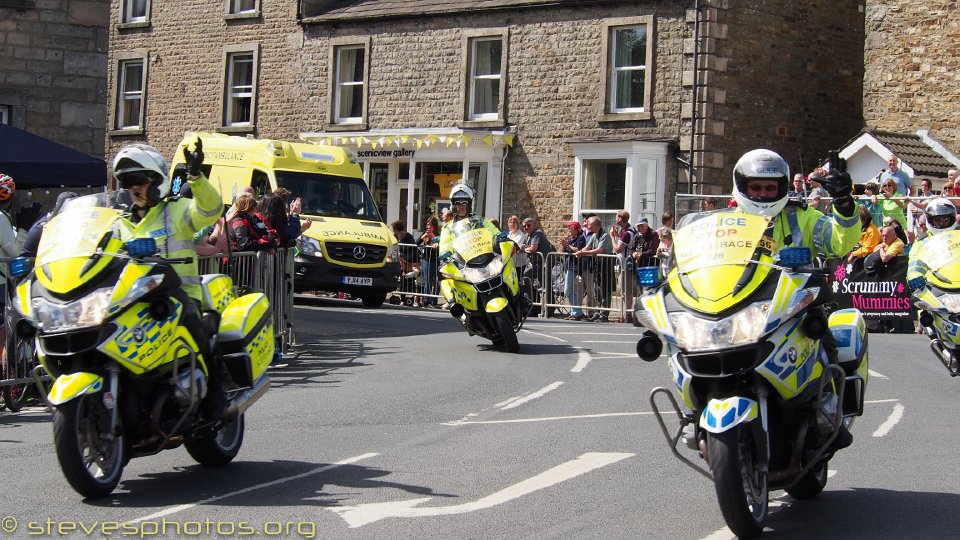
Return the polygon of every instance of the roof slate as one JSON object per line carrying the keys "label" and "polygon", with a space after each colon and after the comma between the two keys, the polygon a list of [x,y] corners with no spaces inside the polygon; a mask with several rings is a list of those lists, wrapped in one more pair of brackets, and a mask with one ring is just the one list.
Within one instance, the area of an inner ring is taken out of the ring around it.
{"label": "roof slate", "polygon": [[955,166],[926,143],[916,134],[891,132],[875,130],[866,130],[869,134],[895,154],[913,170],[916,176],[925,176],[937,178],[946,178],[946,172]]}
{"label": "roof slate", "polygon": [[304,0],[303,16],[307,22],[340,21],[345,20],[427,15],[512,8],[529,7],[540,5],[575,4],[584,3],[574,0],[350,0],[344,1]]}

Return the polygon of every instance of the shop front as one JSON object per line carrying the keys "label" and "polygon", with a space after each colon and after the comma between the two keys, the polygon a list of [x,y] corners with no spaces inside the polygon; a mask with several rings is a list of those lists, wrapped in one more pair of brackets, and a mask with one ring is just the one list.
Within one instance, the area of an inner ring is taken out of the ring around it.
{"label": "shop front", "polygon": [[315,132],[302,134],[301,139],[316,143],[345,147],[352,151],[363,168],[365,180],[379,207],[381,214],[388,224],[398,219],[404,221],[408,231],[421,232],[427,219],[434,214],[439,218],[443,208],[450,206],[449,194],[457,183],[464,181],[477,193],[473,212],[491,218],[499,218],[502,206],[503,164],[508,148],[512,145],[514,135],[500,131],[474,131],[455,129],[404,129],[402,130],[351,132]]}

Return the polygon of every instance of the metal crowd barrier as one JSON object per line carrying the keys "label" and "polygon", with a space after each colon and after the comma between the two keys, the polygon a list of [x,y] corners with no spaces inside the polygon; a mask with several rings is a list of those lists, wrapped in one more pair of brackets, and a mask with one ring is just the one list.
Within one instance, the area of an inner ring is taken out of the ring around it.
{"label": "metal crowd barrier", "polygon": [[397,249],[400,259],[401,270],[396,289],[390,296],[389,300],[391,304],[413,306],[438,306],[444,302],[439,290],[439,277],[438,250],[432,247],[413,244],[398,244]]}
{"label": "metal crowd barrier", "polygon": [[541,296],[541,317],[545,317],[551,308],[573,315],[576,310],[588,317],[598,313],[606,319],[617,318],[621,321],[625,320],[628,309],[627,302],[635,287],[631,288],[636,279],[629,280],[619,255],[607,254],[577,257],[569,253],[555,252],[546,255],[542,282],[547,293]]}

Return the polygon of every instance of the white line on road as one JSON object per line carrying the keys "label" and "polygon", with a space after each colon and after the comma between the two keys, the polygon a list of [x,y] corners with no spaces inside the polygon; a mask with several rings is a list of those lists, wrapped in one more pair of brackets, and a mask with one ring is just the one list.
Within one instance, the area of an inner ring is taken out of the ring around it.
{"label": "white line on road", "polygon": [[606,413],[581,415],[563,416],[534,418],[499,420],[477,421],[470,421],[465,418],[460,420],[442,423],[442,425],[456,426],[474,424],[498,424],[521,423],[539,422],[565,420],[580,419],[602,418],[609,417],[653,415],[651,410],[646,412],[638,412]]}
{"label": "white line on road", "polygon": [[590,363],[592,359],[591,354],[587,351],[583,349],[578,349],[578,360],[574,367],[569,371],[576,373],[582,372],[585,367]]}
{"label": "white line on road", "polygon": [[880,425],[876,431],[871,435],[874,437],[882,437],[888,434],[893,427],[903,418],[905,408],[902,404],[898,403],[894,406],[894,410],[884,423]]}
{"label": "white line on road", "polygon": [[174,506],[156,513],[129,521],[126,523],[136,523],[142,521],[151,520],[167,516],[199,506],[245,493],[264,488],[273,486],[327,471],[341,466],[350,464],[379,455],[378,453],[367,453],[361,455],[349,458],[302,473],[295,475],[248,487],[222,495],[212,497],[193,503]]}
{"label": "white line on road", "polygon": [[554,336],[547,334],[532,331],[524,328],[522,331],[523,332],[551,339],[566,343],[567,340]]}
{"label": "white line on road", "polygon": [[901,400],[897,399],[884,399],[880,400],[865,400],[864,403],[867,404],[894,403],[898,402]]}
{"label": "white line on road", "polygon": [[830,478],[834,477],[837,473],[837,471],[835,470],[828,469],[828,478]]}
{"label": "white line on road", "polygon": [[882,374],[871,369],[868,369],[868,372],[871,377],[874,377],[880,379],[888,379],[890,378]]}
{"label": "white line on road", "polygon": [[514,408],[540,397],[558,388],[564,384],[562,381],[551,383],[551,384],[538,391],[521,398],[509,400],[509,403],[501,407],[502,410],[506,410]]}
{"label": "white line on road", "polygon": [[636,344],[637,340],[625,341],[603,340],[589,340],[587,341],[583,341],[580,343],[591,343],[612,344]]}
{"label": "white line on road", "polygon": [[391,517],[420,517],[461,514],[489,508],[552,486],[599,468],[612,464],[635,455],[631,453],[601,453],[595,452],[583,454],[578,458],[543,472],[535,476],[472,502],[452,506],[417,508],[421,504],[433,498],[429,497],[383,503],[373,503],[341,507],[330,507],[329,510],[341,516],[351,529]]}
{"label": "white line on road", "polygon": [[[604,355],[616,357],[624,357],[628,358],[633,357],[633,358],[637,357],[636,353],[607,352],[596,351],[595,350],[593,354],[595,358],[599,355]],[[660,356],[665,356],[664,354]]]}

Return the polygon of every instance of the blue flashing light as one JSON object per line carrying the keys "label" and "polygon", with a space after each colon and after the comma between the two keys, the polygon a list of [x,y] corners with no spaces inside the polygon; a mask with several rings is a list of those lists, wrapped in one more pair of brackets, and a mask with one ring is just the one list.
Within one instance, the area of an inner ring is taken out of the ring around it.
{"label": "blue flashing light", "polygon": [[139,238],[128,241],[125,245],[128,254],[134,258],[140,258],[150,256],[156,254],[158,250],[155,239],[151,238]]}
{"label": "blue flashing light", "polygon": [[17,257],[10,261],[9,266],[10,275],[14,277],[20,277],[30,273],[32,266],[32,260],[25,257]]}
{"label": "blue flashing light", "polygon": [[778,256],[780,265],[788,267],[801,267],[810,265],[812,262],[812,257],[811,250],[806,247],[787,247],[780,250]]}
{"label": "blue flashing light", "polygon": [[637,280],[640,286],[645,287],[653,287],[658,285],[661,281],[660,268],[657,266],[651,266],[649,267],[642,267],[637,269]]}

